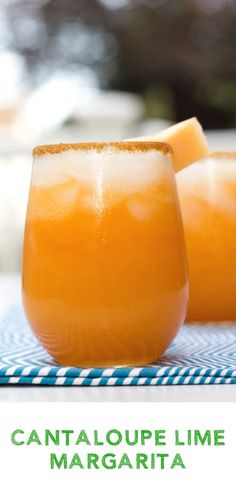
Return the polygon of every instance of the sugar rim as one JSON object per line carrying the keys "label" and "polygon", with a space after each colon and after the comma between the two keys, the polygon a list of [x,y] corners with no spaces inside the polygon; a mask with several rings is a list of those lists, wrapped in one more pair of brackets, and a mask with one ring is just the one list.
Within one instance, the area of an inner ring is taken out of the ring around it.
{"label": "sugar rim", "polygon": [[38,146],[33,149],[33,156],[39,156],[45,154],[45,153],[56,154],[70,150],[91,151],[95,151],[100,152],[108,150],[111,148],[115,152],[122,151],[131,153],[136,151],[141,152],[146,152],[152,150],[159,151],[165,154],[173,153],[171,146],[166,143],[162,142],[141,142],[137,141],[133,142],[125,141],[119,142],[97,142],[67,143],[63,143],[43,145]]}
{"label": "sugar rim", "polygon": [[210,154],[205,158],[236,158],[236,151],[230,150],[228,151],[217,151],[213,152]]}

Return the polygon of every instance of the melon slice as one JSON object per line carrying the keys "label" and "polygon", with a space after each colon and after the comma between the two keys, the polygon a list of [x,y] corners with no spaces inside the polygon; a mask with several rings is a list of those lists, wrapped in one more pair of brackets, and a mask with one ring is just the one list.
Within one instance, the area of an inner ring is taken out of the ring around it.
{"label": "melon slice", "polygon": [[177,172],[194,162],[203,158],[209,154],[208,144],[201,125],[197,119],[198,118],[193,117],[169,127],[157,134],[130,139],[126,141],[158,141],[167,143],[173,148],[173,161],[175,172]]}

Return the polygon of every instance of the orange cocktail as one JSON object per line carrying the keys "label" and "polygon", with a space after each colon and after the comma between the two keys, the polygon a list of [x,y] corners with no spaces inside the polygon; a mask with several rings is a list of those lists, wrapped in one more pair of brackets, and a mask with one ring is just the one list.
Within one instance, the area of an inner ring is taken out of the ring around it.
{"label": "orange cocktail", "polygon": [[169,145],[160,143],[94,143],[42,146],[34,150],[34,162],[25,233],[23,275],[23,295],[25,310],[31,327],[50,354],[60,363],[67,365],[94,366],[145,364],[155,361],[172,341],[185,316],[187,299],[185,256],[182,227]]}
{"label": "orange cocktail", "polygon": [[188,259],[190,283],[190,301],[187,316],[187,320],[236,320],[236,177],[236,153],[230,152],[218,152],[182,171],[177,176],[177,182],[183,218]]}

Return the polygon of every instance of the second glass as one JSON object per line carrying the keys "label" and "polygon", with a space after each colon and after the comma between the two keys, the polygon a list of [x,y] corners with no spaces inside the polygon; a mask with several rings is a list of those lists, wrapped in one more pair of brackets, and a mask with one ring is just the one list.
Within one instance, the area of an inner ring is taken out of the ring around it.
{"label": "second glass", "polygon": [[111,366],[140,365],[154,362],[165,350],[175,336],[185,317],[188,295],[183,234],[170,148],[162,143],[119,142],[115,143],[90,143],[40,146],[34,150],[34,162],[25,233],[23,269],[23,297],[25,309],[30,325],[41,342],[56,361],[64,365],[77,366]]}

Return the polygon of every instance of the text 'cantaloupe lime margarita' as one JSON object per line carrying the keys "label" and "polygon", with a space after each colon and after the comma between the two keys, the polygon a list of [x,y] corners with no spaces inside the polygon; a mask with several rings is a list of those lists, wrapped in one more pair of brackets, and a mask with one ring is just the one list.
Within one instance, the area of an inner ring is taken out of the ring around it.
{"label": "text 'cantaloupe lime margarita'", "polygon": [[32,328],[49,353],[60,363],[67,365],[94,366],[145,364],[155,361],[164,351],[173,339],[185,316],[187,301],[187,290],[184,242],[170,148],[162,143],[93,143],[43,146],[34,149],[34,162],[25,233],[23,273],[23,296],[26,313]]}

